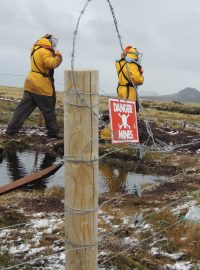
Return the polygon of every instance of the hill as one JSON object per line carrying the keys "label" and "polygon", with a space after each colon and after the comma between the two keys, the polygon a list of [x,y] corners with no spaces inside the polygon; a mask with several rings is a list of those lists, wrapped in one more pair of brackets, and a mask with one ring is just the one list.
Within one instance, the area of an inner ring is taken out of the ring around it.
{"label": "hill", "polygon": [[200,93],[197,89],[188,87],[182,90],[177,93],[169,95],[151,96],[144,96],[143,98],[148,100],[152,100],[169,101],[186,102],[200,103]]}

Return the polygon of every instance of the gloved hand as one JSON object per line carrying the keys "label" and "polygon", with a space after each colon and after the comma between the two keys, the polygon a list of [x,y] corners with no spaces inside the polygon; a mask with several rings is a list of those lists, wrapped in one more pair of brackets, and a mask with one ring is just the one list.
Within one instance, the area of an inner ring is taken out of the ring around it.
{"label": "gloved hand", "polygon": [[56,50],[55,54],[56,56],[60,56],[62,59],[62,55],[60,51]]}

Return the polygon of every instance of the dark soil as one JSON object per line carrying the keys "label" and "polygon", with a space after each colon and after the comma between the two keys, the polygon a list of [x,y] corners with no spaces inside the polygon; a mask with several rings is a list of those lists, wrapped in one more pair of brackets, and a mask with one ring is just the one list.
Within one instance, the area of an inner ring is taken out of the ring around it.
{"label": "dark soil", "polygon": [[9,209],[4,207],[0,207],[0,227],[9,226],[14,225],[18,223],[22,223],[27,221],[27,218],[22,214],[18,212],[11,208],[12,206],[9,207],[12,209]]}
{"label": "dark soil", "polygon": [[35,212],[35,213],[39,212],[52,213],[50,212],[63,213],[64,211],[64,203],[61,202],[59,198],[43,197],[35,198],[31,198],[31,196],[28,198],[26,198],[19,202],[19,206],[26,209],[27,211],[31,212]]}
{"label": "dark soil", "polygon": [[[177,150],[182,151],[188,151],[191,153],[195,153],[200,147],[200,142],[194,145],[190,146],[179,146],[182,144],[186,144],[190,143],[194,140],[200,139],[200,134],[197,132],[180,128],[181,129],[171,129],[168,127],[162,126],[164,127],[160,127],[155,121],[151,120],[152,121],[148,121],[149,124],[153,134],[155,142],[157,142],[157,140],[161,141],[167,144],[177,145]],[[139,140],[141,144],[147,141],[149,137],[146,126],[145,121],[142,119],[138,118],[138,124]],[[104,128],[109,122],[109,113],[108,111],[104,111],[100,116],[100,120],[99,127],[100,130]],[[152,140],[151,140],[147,143],[148,147],[152,145]]]}

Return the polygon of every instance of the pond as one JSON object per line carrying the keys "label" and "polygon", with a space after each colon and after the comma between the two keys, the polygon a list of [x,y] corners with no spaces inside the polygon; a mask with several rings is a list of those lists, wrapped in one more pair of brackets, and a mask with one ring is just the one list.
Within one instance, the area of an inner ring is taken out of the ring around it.
{"label": "pond", "polygon": [[[62,157],[57,157],[51,154],[47,153],[41,153],[30,151],[25,151],[23,152],[6,152],[0,159],[0,186],[4,185],[10,182],[41,169],[43,169],[53,164],[58,163],[62,161]],[[125,169],[115,167],[102,162],[99,162],[99,172],[98,176],[99,188],[99,193],[110,192],[114,193],[119,192],[130,192],[134,189],[135,185],[139,186],[149,184],[159,180],[163,180],[163,177],[159,177],[157,176],[140,174],[126,171]],[[34,183],[28,186],[28,188],[42,188],[56,186],[64,186],[64,166],[62,166],[56,173],[52,175]]]}

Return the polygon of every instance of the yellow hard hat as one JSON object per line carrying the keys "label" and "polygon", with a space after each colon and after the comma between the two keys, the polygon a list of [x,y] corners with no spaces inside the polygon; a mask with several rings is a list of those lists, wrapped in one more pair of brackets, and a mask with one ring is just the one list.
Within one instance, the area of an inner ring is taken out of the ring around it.
{"label": "yellow hard hat", "polygon": [[134,48],[130,46],[129,46],[125,49],[126,55],[128,58],[131,58],[135,60],[138,60],[138,57],[139,53],[136,48]]}

